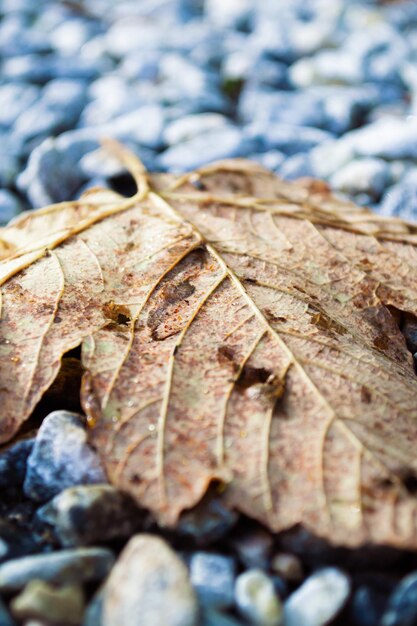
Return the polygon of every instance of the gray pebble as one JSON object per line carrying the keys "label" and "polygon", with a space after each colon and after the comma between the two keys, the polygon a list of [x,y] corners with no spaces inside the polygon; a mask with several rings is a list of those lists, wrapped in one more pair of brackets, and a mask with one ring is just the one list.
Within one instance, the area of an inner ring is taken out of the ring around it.
{"label": "gray pebble", "polygon": [[262,570],[252,569],[245,572],[238,577],[235,590],[235,600],[239,613],[251,624],[255,626],[279,626],[282,622],[282,608],[281,603],[275,591],[274,585],[270,577],[266,575]]}
{"label": "gray pebble", "polygon": [[0,187],[7,187],[13,183],[20,169],[19,160],[19,148],[14,141],[13,137],[4,132],[0,132]]}
{"label": "gray pebble", "polygon": [[166,126],[164,133],[164,141],[169,145],[173,145],[194,139],[194,138],[207,132],[222,128],[231,124],[226,117],[217,113],[201,113],[201,114],[185,116],[175,120]]}
{"label": "gray pebble", "polygon": [[189,581],[187,569],[185,565],[162,538],[144,534],[134,536],[123,550],[106,583],[103,614],[103,626],[153,626],[160,624],[166,626],[198,626],[198,605],[195,593]]}
{"label": "gray pebble", "polygon": [[233,605],[235,576],[236,574],[236,565],[234,559],[223,555],[204,552],[196,552],[191,556],[190,563],[190,579],[193,586],[197,592],[200,602],[205,605],[222,608],[227,608]]}
{"label": "gray pebble", "polygon": [[397,217],[408,220],[415,220],[417,216],[417,181],[408,180],[404,180],[388,189],[383,198],[379,209],[382,215]]}
{"label": "gray pebble", "polygon": [[235,157],[245,154],[248,149],[253,142],[244,139],[240,130],[234,127],[229,126],[224,128],[207,132],[190,140],[177,145],[170,148],[163,153],[159,160],[159,164],[166,169],[180,172],[197,168],[207,163],[221,159]]}
{"label": "gray pebble", "polygon": [[271,150],[267,152],[251,154],[249,158],[258,162],[263,166],[268,169],[274,171],[278,170],[282,166],[286,159],[285,155],[281,152],[277,150]]}
{"label": "gray pebble", "polygon": [[0,126],[8,127],[12,126],[19,117],[23,113],[36,102],[39,97],[39,91],[38,87],[21,83],[11,83],[0,86],[0,101],[2,105],[0,109]]}
{"label": "gray pebble", "polygon": [[106,477],[96,454],[87,443],[87,434],[81,416],[65,411],[55,411],[45,418],[39,430],[33,450],[28,459],[27,473],[24,484],[24,491],[27,496],[37,501],[46,501],[67,487],[83,484],[100,483],[107,482]]}
{"label": "gray pebble", "polygon": [[14,132],[18,140],[24,142],[36,137],[41,139],[64,131],[75,125],[86,102],[86,87],[82,82],[73,80],[57,79],[49,82],[47,86],[42,90],[42,97],[18,117],[14,128]]}
{"label": "gray pebble", "polygon": [[121,137],[125,136],[136,144],[155,149],[161,147],[162,143],[162,135],[165,124],[165,113],[161,106],[157,105],[148,105],[139,108],[136,110],[119,117],[113,119],[111,125],[111,132],[113,136]]}
{"label": "gray pebble", "polygon": [[[12,219],[18,215],[23,209],[21,201],[11,192],[5,189],[0,189],[0,225],[5,225]],[[1,457],[0,455],[0,484],[1,482]]]}
{"label": "gray pebble", "polygon": [[46,522],[54,527],[54,532],[63,546],[68,547],[82,546],[100,543],[115,539],[122,539],[128,537],[137,531],[143,519],[138,509],[129,498],[110,485],[84,485],[66,489],[54,497],[52,501],[43,506],[37,514],[41,521]]}
{"label": "gray pebble", "polygon": [[85,180],[82,172],[68,151],[59,148],[58,140],[50,138],[46,139],[31,153],[25,170],[19,175],[17,182],[18,188],[27,195],[29,200],[34,207],[39,207],[73,198],[76,192]]}
{"label": "gray pebble", "polygon": [[365,127],[350,133],[344,137],[343,141],[350,144],[356,155],[377,157],[389,160],[402,159],[417,159],[417,118],[412,117],[408,120],[385,117]]}
{"label": "gray pebble", "polygon": [[322,143],[332,140],[333,135],[323,130],[315,128],[282,124],[255,124],[246,128],[246,132],[252,137],[256,138],[261,144],[263,150],[277,150],[289,156],[296,153],[308,151]]}
{"label": "gray pebble", "polygon": [[414,626],[417,620],[417,575],[414,571],[402,580],[395,589],[389,600],[387,609],[382,619],[381,626]]}
{"label": "gray pebble", "polygon": [[376,199],[380,197],[390,182],[390,169],[386,162],[381,159],[371,158],[359,158],[349,163],[336,172],[330,179],[330,183],[332,187],[340,191],[354,195],[362,193],[365,193]]}
{"label": "gray pebble", "polygon": [[350,583],[348,577],[341,571],[332,567],[319,570],[312,575],[289,597],[284,606],[284,620],[285,626],[323,626],[332,620],[338,614],[345,604],[350,594]]}
{"label": "gray pebble", "polygon": [[6,593],[18,591],[33,579],[37,579],[57,584],[78,583],[100,581],[108,574],[114,562],[114,557],[110,550],[103,548],[80,548],[72,550],[64,550],[47,554],[41,554],[10,560],[0,565],[0,592]]}

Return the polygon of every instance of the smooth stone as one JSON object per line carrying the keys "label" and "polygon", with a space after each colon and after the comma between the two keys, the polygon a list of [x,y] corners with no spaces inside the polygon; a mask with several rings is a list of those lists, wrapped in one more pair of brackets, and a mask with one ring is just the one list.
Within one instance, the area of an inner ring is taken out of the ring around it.
{"label": "smooth stone", "polygon": [[356,155],[377,157],[389,160],[404,159],[417,159],[417,117],[411,117],[407,120],[386,117],[379,120],[360,129],[353,131],[344,137],[343,141],[350,144]]}
{"label": "smooth stone", "polygon": [[[0,224],[3,225],[7,224],[10,220],[17,216],[23,209],[21,201],[11,192],[5,189],[0,189]],[[1,456],[0,454],[0,485],[1,483],[2,467]]]}
{"label": "smooth stone", "polygon": [[18,118],[22,114],[34,104],[39,97],[39,89],[35,86],[22,83],[8,83],[0,86],[0,100],[2,104],[0,111],[0,126],[11,127]]}
{"label": "smooth stone", "polygon": [[103,76],[94,81],[89,85],[88,94],[89,102],[83,110],[80,120],[81,127],[97,126],[102,124],[106,124],[116,117],[132,111],[140,106],[140,98],[136,89],[133,89],[121,76],[114,74]]}
{"label": "smooth stone", "polygon": [[164,142],[170,146],[193,139],[197,136],[230,125],[229,120],[223,115],[216,113],[200,113],[202,114],[190,115],[179,118],[168,124],[164,131]]}
{"label": "smooth stone", "polygon": [[20,168],[19,157],[18,150],[19,152],[19,147],[13,139],[13,136],[5,132],[1,131],[0,134],[0,187],[12,186]]}
{"label": "smooth stone", "polygon": [[308,578],[286,601],[284,605],[284,620],[285,626],[323,626],[335,618],[345,604],[350,594],[350,582],[347,576],[339,569],[332,567],[328,567],[317,571]]}
{"label": "smooth stone", "polygon": [[136,110],[119,117],[114,118],[111,123],[112,134],[116,136],[128,136],[132,142],[150,148],[156,149],[162,146],[162,139],[165,122],[165,113],[162,107],[158,105],[148,105],[139,108]]}
{"label": "smooth stone", "polygon": [[318,145],[333,139],[333,135],[325,131],[316,128],[283,124],[271,124],[267,125],[259,124],[255,124],[246,128],[246,132],[251,136],[259,140],[264,150],[277,150],[289,156],[301,152],[307,152]]}
{"label": "smooth stone", "polygon": [[66,489],[57,495],[39,510],[37,514],[40,520],[53,526],[55,534],[63,547],[71,547],[91,545],[117,539],[127,538],[136,532],[143,520],[139,510],[130,498],[109,484],[103,485],[85,485]]}
{"label": "smooth stone", "polygon": [[255,6],[252,0],[227,0],[227,3],[222,0],[206,0],[204,6],[205,16],[215,25],[221,28],[230,28],[236,30],[245,25],[250,21]]}
{"label": "smooth stone", "polygon": [[302,58],[291,66],[289,73],[291,82],[296,88],[303,89],[313,85],[342,83],[340,84],[356,85],[360,84],[364,78],[364,69],[362,65],[355,56],[343,50],[323,50],[313,57]]}
{"label": "smooth stone", "polygon": [[226,127],[205,133],[190,140],[169,148],[160,156],[159,161],[160,166],[168,170],[178,172],[195,169],[204,165],[207,163],[221,159],[242,156],[247,153],[252,142],[245,139],[242,135],[241,131],[233,127]]}
{"label": "smooth stone", "polygon": [[198,602],[194,591],[190,583],[186,566],[162,538],[146,534],[139,534],[132,538],[122,552],[106,583],[103,612],[103,626],[153,626],[160,624],[166,626],[197,626],[199,619]]}
{"label": "smooth stone", "polygon": [[121,175],[125,170],[123,164],[105,148],[99,148],[88,153],[79,160],[79,166],[84,175],[90,179],[95,178],[109,177]]}
{"label": "smooth stone", "polygon": [[232,606],[234,597],[234,587],[236,572],[236,564],[234,558],[218,554],[203,552],[195,552],[191,557],[189,566],[191,583],[197,592],[199,599],[202,604],[214,607],[225,608]]}
{"label": "smooth stone", "polygon": [[31,580],[20,594],[11,601],[11,611],[14,617],[19,620],[32,619],[37,619],[60,624],[67,624],[70,626],[77,626],[80,622],[83,616],[85,602],[83,590],[79,585],[66,585],[59,588],[54,587],[40,580]]}
{"label": "smooth stone", "polygon": [[15,626],[15,623],[10,614],[6,606],[0,598],[0,626]]}
{"label": "smooth stone", "polygon": [[295,155],[284,160],[277,168],[277,173],[283,178],[289,180],[296,180],[297,178],[308,177],[313,177],[317,176],[311,158],[308,154],[298,153],[300,154]]}
{"label": "smooth stone", "polygon": [[303,566],[301,560],[295,555],[288,553],[277,553],[272,557],[270,565],[272,571],[285,580],[292,582],[300,582],[304,576]]}
{"label": "smooth stone", "polygon": [[[45,140],[31,152],[26,167],[17,179],[17,187],[26,194],[31,204],[35,207],[42,207],[46,205],[71,199],[86,179],[78,165],[79,149],[75,152],[71,150],[71,146],[64,147],[62,141],[64,134],[57,139],[49,138]],[[97,144],[89,142],[89,148],[83,140],[84,152],[94,149]]]}
{"label": "smooth stone", "polygon": [[271,150],[267,152],[251,154],[248,158],[256,161],[268,169],[274,171],[278,170],[282,166],[286,159],[285,155],[281,152],[277,150]]}
{"label": "smooth stone", "polygon": [[38,432],[33,449],[28,459],[26,476],[24,484],[24,491],[27,496],[38,501],[46,501],[68,487],[85,484],[107,483],[107,479],[97,456],[87,442],[87,434],[82,417],[77,414],[64,411],[55,411],[45,418]]}
{"label": "smooth stone", "polygon": [[417,620],[417,573],[413,572],[407,576],[397,585],[388,601],[388,607],[382,618],[381,626],[414,626]]}
{"label": "smooth stone", "polygon": [[0,592],[7,593],[20,590],[34,578],[55,584],[65,584],[101,581],[108,573],[114,564],[114,556],[110,550],[103,548],[79,548],[44,554],[39,554],[10,560],[0,565]]}
{"label": "smooth stone", "polygon": [[239,118],[245,123],[258,122],[263,124],[278,123],[296,126],[306,126],[324,128],[326,123],[326,116],[321,98],[306,92],[296,92],[259,89],[248,86],[244,88],[239,99],[238,110]]}
{"label": "smooth stone", "polygon": [[339,191],[354,195],[357,194],[365,193],[375,198],[379,198],[390,183],[390,169],[386,162],[381,159],[371,158],[362,158],[353,160],[334,174],[330,179],[331,186]]}
{"label": "smooth stone", "polygon": [[279,626],[282,622],[282,608],[281,603],[275,591],[274,585],[270,577],[266,575],[263,571],[255,569],[250,569],[242,574],[237,578],[235,590],[235,600],[238,611],[244,619],[255,626]]}
{"label": "smooth stone", "polygon": [[59,57],[55,55],[42,56],[34,55],[24,55],[7,59],[3,65],[2,72],[5,79],[11,81],[25,82],[39,84],[44,84],[53,79],[58,78],[90,80],[94,79],[102,70],[106,69],[106,65],[101,64],[101,66],[94,62],[90,62],[84,59],[75,57]]}
{"label": "smooth stone", "polygon": [[402,182],[402,181],[388,189],[383,198],[379,208],[379,211],[382,215],[396,217],[407,220],[415,220],[417,217],[417,182],[408,181]]}
{"label": "smooth stone", "polygon": [[93,37],[97,28],[92,22],[82,19],[67,19],[55,27],[51,33],[49,39],[51,46],[61,54],[70,56],[79,54],[82,47],[87,41]]}
{"label": "smooth stone", "polygon": [[160,55],[157,51],[145,51],[139,56],[135,53],[129,55],[124,58],[118,68],[121,75],[129,80],[133,80],[156,81],[159,73]]}
{"label": "smooth stone", "polygon": [[270,559],[273,546],[273,537],[269,532],[260,527],[256,527],[232,538],[231,542],[237,554],[240,561],[245,568],[262,569],[268,569],[270,563]]}
{"label": "smooth stone", "polygon": [[18,117],[14,127],[14,132],[19,140],[25,142],[35,137],[43,138],[69,129],[76,124],[86,102],[86,87],[82,82],[73,80],[57,79],[49,82],[42,91],[42,97]]}
{"label": "smooth stone", "polygon": [[328,178],[340,170],[354,159],[355,155],[353,148],[349,143],[342,139],[326,143],[315,148],[309,153],[308,157],[311,163],[312,169],[316,176],[323,178]]}

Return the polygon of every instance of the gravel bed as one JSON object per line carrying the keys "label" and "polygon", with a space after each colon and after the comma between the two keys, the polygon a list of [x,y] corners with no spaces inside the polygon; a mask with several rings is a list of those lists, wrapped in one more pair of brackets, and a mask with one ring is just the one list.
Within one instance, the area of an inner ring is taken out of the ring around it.
{"label": "gravel bed", "polygon": [[[26,209],[75,198],[92,185],[108,186],[128,195],[131,184],[117,162],[100,147],[100,138],[112,136],[129,145],[152,171],[184,171],[224,157],[247,157],[258,161],[288,180],[311,175],[326,180],[339,194],[388,215],[417,219],[417,3],[413,0],[381,2],[366,0],[105,0],[0,0],[0,224]],[[175,533],[158,528],[150,516],[108,483],[95,453],[88,445],[83,418],[71,398],[44,401],[22,438],[0,451],[0,626],[81,626],[325,626],[412,626],[417,624],[417,555],[379,547],[352,551],[328,546],[298,527],[275,537],[257,523],[224,509],[213,490],[196,509],[183,515]]]}

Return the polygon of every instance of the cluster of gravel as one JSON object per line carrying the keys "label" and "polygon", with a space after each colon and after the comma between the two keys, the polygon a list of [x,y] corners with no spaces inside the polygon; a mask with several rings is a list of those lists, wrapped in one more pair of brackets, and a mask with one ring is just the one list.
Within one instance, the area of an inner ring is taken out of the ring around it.
{"label": "cluster of gravel", "polygon": [[316,176],[328,180],[335,189],[360,203],[375,206],[384,213],[412,217],[417,198],[417,5],[413,0],[379,3],[369,0],[298,0],[261,2],[254,0],[98,0],[58,2],[47,0],[0,0],[0,215],[3,222],[25,208],[73,198],[91,184],[120,184],[120,165],[98,149],[98,138],[112,136],[130,145],[150,169],[182,171],[222,157],[244,156],[256,159],[286,178]]}
{"label": "cluster of gravel", "polygon": [[[91,185],[109,186],[130,193],[130,182],[117,163],[100,147],[99,138],[113,136],[130,146],[151,170],[183,171],[216,159],[239,156],[254,158],[287,179],[313,175],[327,180],[338,192],[387,214],[411,218],[417,215],[417,5],[415,1],[378,3],[362,0],[109,0],[0,0],[0,221],[4,223],[24,209],[76,197]],[[212,493],[193,511],[182,516],[178,529],[170,534],[157,527],[150,516],[108,483],[95,453],[89,446],[82,417],[60,410],[49,415],[36,433],[31,431],[0,453],[0,625],[82,626],[320,626],[412,626],[417,624],[417,556],[380,548],[351,551],[331,548],[298,528],[275,537],[254,522],[225,509]]]}

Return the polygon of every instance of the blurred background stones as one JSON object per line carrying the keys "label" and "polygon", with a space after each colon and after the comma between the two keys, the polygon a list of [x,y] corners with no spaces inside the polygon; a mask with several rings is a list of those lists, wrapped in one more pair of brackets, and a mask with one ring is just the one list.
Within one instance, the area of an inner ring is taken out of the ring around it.
{"label": "blurred background stones", "polygon": [[376,0],[297,0],[260,2],[256,0],[77,0],[0,0],[0,219],[3,224],[25,209],[74,198],[91,185],[119,185],[119,191],[127,193],[117,167],[99,148],[99,138],[112,136],[128,144],[151,170],[185,171],[216,159],[241,156],[255,159],[288,180],[311,175],[326,179],[338,193],[388,214],[410,219],[417,218],[417,2],[410,0],[383,3]]}

